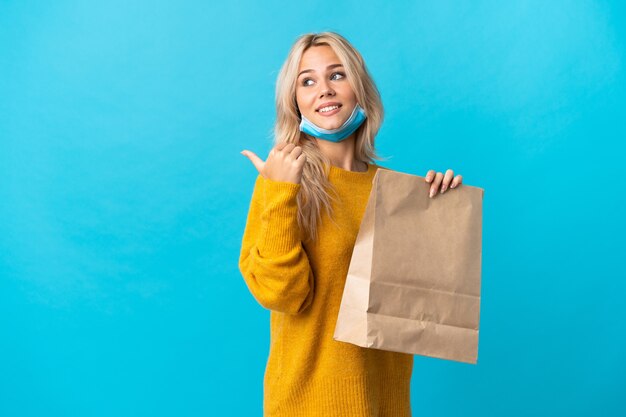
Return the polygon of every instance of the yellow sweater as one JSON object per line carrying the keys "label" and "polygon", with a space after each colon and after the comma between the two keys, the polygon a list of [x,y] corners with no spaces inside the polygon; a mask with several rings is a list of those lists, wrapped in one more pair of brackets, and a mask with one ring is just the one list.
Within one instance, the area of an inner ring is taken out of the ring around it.
{"label": "yellow sweater", "polygon": [[251,293],[262,306],[270,310],[270,350],[264,378],[264,416],[314,417],[410,417],[410,382],[413,365],[413,355],[360,347],[332,339],[353,248],[370,192],[374,175],[379,166],[368,164],[368,172],[352,172],[331,165],[329,178],[340,198],[340,203],[333,206],[335,225],[323,209],[318,242],[303,244],[297,221],[297,196],[302,184],[270,180],[258,175],[255,183],[242,242],[239,268]]}

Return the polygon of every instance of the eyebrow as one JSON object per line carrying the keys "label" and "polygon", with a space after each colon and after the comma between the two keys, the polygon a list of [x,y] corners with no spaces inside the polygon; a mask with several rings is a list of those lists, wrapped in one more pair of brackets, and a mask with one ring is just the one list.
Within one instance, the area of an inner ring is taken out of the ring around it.
{"label": "eyebrow", "polygon": [[[327,70],[329,70],[336,67],[343,66],[342,64],[332,64],[328,66],[327,65]],[[302,71],[298,74],[298,77],[304,73],[311,72],[315,71],[312,69],[307,69]]]}

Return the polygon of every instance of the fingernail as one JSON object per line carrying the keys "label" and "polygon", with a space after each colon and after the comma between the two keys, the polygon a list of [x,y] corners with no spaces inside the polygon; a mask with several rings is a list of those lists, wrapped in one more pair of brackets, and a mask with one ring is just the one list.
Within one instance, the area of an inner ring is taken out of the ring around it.
{"label": "fingernail", "polygon": [[456,184],[452,184],[450,188],[455,188],[456,186]]}
{"label": "fingernail", "polygon": [[442,186],[441,193],[444,193],[446,190],[447,189],[446,186]]}
{"label": "fingernail", "polygon": [[430,194],[430,198],[432,198],[435,192],[435,190],[433,189],[431,189]]}

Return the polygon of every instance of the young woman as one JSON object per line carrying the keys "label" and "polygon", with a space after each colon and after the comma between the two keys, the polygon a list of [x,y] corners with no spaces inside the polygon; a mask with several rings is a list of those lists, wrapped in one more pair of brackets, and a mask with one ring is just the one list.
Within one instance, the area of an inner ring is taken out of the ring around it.
{"label": "young woman", "polygon": [[[239,268],[251,293],[262,306],[270,310],[270,349],[264,380],[264,416],[285,416],[400,417],[411,416],[410,385],[413,363],[413,355],[367,348],[333,340],[333,335],[351,255],[376,171],[380,166],[375,165],[374,139],[383,119],[383,109],[379,93],[359,52],[342,36],[333,32],[301,35],[292,47],[278,77],[276,89],[277,120],[275,126],[275,145],[265,161],[249,150],[242,151],[258,171],[242,241]],[[431,197],[462,184],[462,177],[449,170],[445,174],[429,170],[426,177]]]}

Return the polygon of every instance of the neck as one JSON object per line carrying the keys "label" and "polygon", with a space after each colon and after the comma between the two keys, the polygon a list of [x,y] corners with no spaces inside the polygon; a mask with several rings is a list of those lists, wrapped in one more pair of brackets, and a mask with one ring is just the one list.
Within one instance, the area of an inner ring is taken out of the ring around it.
{"label": "neck", "polygon": [[362,172],[368,169],[364,162],[360,161],[355,158],[355,153],[356,133],[352,133],[351,135],[339,142],[334,142],[312,137],[323,154],[329,159],[331,164],[345,170]]}

